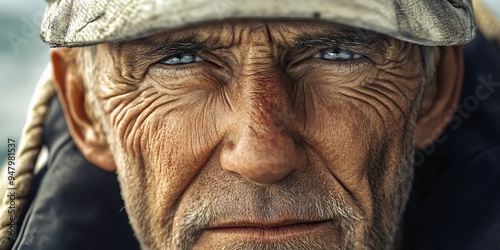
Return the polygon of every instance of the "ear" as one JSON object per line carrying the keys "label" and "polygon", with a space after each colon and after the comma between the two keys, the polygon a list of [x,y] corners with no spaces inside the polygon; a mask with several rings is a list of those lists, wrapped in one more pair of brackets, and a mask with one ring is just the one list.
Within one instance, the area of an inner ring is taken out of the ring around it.
{"label": "ear", "polygon": [[459,101],[461,92],[463,77],[463,47],[459,46],[453,47],[440,47],[436,48],[436,72],[431,82],[428,82],[423,94],[419,115],[416,127],[416,147],[422,149],[432,144],[449,123],[454,113]]}
{"label": "ear", "polygon": [[86,108],[85,99],[85,90],[83,80],[78,73],[74,57],[74,49],[61,48],[51,49],[50,55],[53,68],[53,74],[56,86],[57,93],[63,109],[70,133],[76,145],[88,161],[105,170],[111,172],[116,170],[116,168],[110,148],[102,131],[94,116],[90,114]]}

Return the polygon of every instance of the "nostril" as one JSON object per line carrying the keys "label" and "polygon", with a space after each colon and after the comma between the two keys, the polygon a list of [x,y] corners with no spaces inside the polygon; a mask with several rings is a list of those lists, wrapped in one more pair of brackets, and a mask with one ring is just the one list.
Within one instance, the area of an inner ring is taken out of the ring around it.
{"label": "nostril", "polygon": [[223,170],[228,174],[228,175],[236,177],[240,177],[242,176],[238,173],[234,171],[226,169]]}

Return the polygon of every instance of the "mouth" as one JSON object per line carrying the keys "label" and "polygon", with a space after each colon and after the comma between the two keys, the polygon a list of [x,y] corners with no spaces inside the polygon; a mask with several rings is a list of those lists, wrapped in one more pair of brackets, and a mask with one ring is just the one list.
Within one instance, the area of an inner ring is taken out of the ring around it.
{"label": "mouth", "polygon": [[322,221],[295,221],[275,223],[231,223],[220,225],[207,229],[210,233],[222,234],[249,240],[277,240],[296,237],[303,237],[306,235],[325,228],[329,226],[332,222],[331,220],[324,220]]}

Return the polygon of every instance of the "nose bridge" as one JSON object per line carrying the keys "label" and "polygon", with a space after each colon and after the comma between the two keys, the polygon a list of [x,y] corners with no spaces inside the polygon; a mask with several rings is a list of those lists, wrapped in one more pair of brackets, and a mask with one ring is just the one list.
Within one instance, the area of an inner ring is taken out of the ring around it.
{"label": "nose bridge", "polygon": [[229,172],[238,174],[246,179],[258,184],[270,184],[278,181],[286,176],[293,170],[299,169],[305,165],[305,155],[301,148],[295,141],[293,137],[293,117],[291,110],[287,79],[284,73],[280,68],[272,49],[270,41],[263,38],[258,39],[252,37],[241,61],[240,73],[234,81],[234,100],[233,104],[236,120],[233,125],[229,136],[221,151],[220,161],[223,169]]}
{"label": "nose bridge", "polygon": [[249,75],[245,75],[240,78],[240,82],[241,86],[238,91],[239,99],[239,111],[245,121],[257,132],[264,132],[275,127],[281,127],[289,124],[290,120],[289,114],[290,104],[285,84],[285,79],[276,67],[269,66],[268,68],[256,71]]}
{"label": "nose bridge", "polygon": [[241,70],[238,79],[236,79],[237,85],[236,89],[242,114],[244,114],[246,119],[250,119],[256,128],[261,124],[263,129],[267,126],[278,125],[275,123],[283,123],[287,118],[287,114],[290,108],[289,94],[287,90],[287,81],[286,76],[279,66],[279,62],[276,55],[270,32],[265,24],[257,23],[243,38],[249,46],[242,50],[241,63],[240,61]]}
{"label": "nose bridge", "polygon": [[237,128],[237,132],[240,136],[239,140],[252,145],[251,149],[256,151],[263,150],[268,152],[274,148],[279,147],[283,148],[283,144],[293,144],[292,131],[292,126],[293,120],[292,116],[286,77],[269,54],[267,56],[254,54],[255,57],[247,57],[247,63],[238,80],[236,111],[240,119]]}

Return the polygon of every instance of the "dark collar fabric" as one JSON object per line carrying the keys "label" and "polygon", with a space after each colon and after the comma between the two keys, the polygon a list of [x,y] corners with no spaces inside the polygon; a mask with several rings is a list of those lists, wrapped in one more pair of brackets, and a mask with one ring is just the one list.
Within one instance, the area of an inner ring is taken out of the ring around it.
{"label": "dark collar fabric", "polygon": [[47,164],[37,175],[35,179],[36,188],[32,192],[32,203],[25,216],[21,231],[13,249],[67,250],[72,249],[139,249],[139,245],[128,222],[128,219],[120,193],[119,185],[115,173],[106,172],[86,161],[71,139],[64,118],[58,99],[54,97],[50,111],[44,125],[44,142],[49,149],[49,156]]}
{"label": "dark collar fabric", "polygon": [[[465,47],[465,75],[461,106],[447,129],[434,145],[427,149],[417,152],[414,184],[403,220],[403,249],[427,250],[434,249],[500,249],[500,53],[479,34],[476,39]],[[36,175],[31,204],[26,213],[21,231],[13,249],[140,249],[129,224],[115,174],[106,172],[86,161],[71,139],[58,101],[55,97],[45,124],[44,140],[49,150],[48,164]]]}

